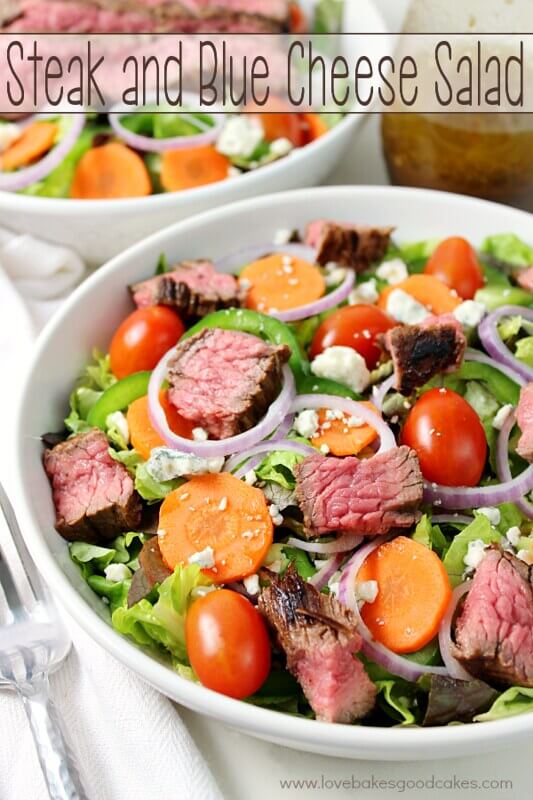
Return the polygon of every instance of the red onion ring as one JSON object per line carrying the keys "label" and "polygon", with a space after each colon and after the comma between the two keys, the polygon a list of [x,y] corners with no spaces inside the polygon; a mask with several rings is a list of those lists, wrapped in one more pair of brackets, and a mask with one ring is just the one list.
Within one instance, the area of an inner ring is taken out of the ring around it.
{"label": "red onion ring", "polygon": [[295,413],[307,409],[338,409],[350,415],[359,417],[366,423],[376,430],[380,438],[380,446],[377,452],[382,453],[398,446],[393,433],[387,424],[375,413],[360,403],[351,399],[325,394],[304,394],[296,397],[291,407],[291,411]]}
{"label": "red onion ring", "polygon": [[[0,172],[0,191],[16,192],[45,178],[64,158],[68,154],[79,137],[85,123],[85,114],[77,114],[73,117],[70,129],[63,136],[61,140],[41,159],[35,164],[23,169],[12,172]],[[62,112],[58,110],[55,116],[62,116]],[[46,116],[51,116],[47,111]]]}
{"label": "red onion ring", "polygon": [[533,380],[533,369],[516,358],[501,339],[497,329],[497,324],[502,317],[513,316],[521,316],[533,322],[533,310],[519,306],[507,305],[496,309],[483,319],[478,328],[479,337],[486,351],[497,361],[515,372],[527,381]]}
{"label": "red onion ring", "polygon": [[516,371],[494,359],[478,351],[468,348],[465,353],[464,360],[467,361],[473,361],[491,366],[499,371],[521,386],[525,383],[524,379]]}
{"label": "red onion ring", "polygon": [[395,381],[395,375],[393,374],[380,384],[373,387],[371,401],[381,413],[384,400],[387,394],[393,386]]}
{"label": "red onion ring", "polygon": [[324,554],[330,554],[345,553],[358,547],[363,540],[364,537],[350,534],[343,534],[334,541],[326,542],[316,542],[304,541],[291,536],[287,541],[287,545],[304,551],[309,553]]}
{"label": "red onion ring", "polygon": [[283,420],[289,411],[295,392],[294,378],[291,370],[286,364],[283,368],[283,386],[277,398],[270,406],[264,418],[254,427],[240,434],[223,440],[197,442],[179,436],[170,430],[166,416],[159,400],[159,392],[162,384],[166,377],[168,364],[175,354],[177,348],[173,347],[163,357],[153,371],[150,379],[148,391],[149,416],[153,426],[168,446],[179,451],[205,457],[214,457],[225,456],[243,451],[259,442],[271,433]]}
{"label": "red onion ring", "polygon": [[324,566],[307,581],[314,586],[319,591],[321,591],[341,565],[343,558],[343,554],[340,553],[333,556],[325,562]]}
{"label": "red onion ring", "polygon": [[316,264],[316,250],[306,245],[297,243],[290,243],[279,245],[272,243],[267,243],[262,245],[252,245],[235,252],[218,260],[214,264],[215,270],[222,272],[234,272],[244,267],[250,263],[270,254],[281,253],[307,261],[313,264]]}
{"label": "red onion ring", "polygon": [[441,675],[448,675],[448,671],[445,667],[425,666],[416,663],[395,653],[374,639],[370,631],[362,619],[355,595],[355,584],[358,572],[366,559],[375,549],[392,537],[388,535],[377,538],[359,549],[345,565],[340,580],[338,597],[339,601],[352,610],[358,619],[358,630],[362,638],[362,652],[369,659],[382,666],[390,672],[414,683],[422,674],[431,673]]}
{"label": "red onion ring", "polygon": [[443,618],[439,630],[438,637],[440,653],[446,667],[448,674],[453,678],[464,680],[472,680],[472,677],[454,657],[452,651],[452,647],[451,630],[455,611],[460,600],[469,589],[471,585],[471,581],[466,581],[458,586],[453,590],[449,605]]}
{"label": "red onion ring", "polygon": [[456,524],[454,523],[469,525],[474,519],[474,517],[465,515],[455,514],[441,514],[432,516],[432,523],[438,524],[443,523],[447,523]]}
{"label": "red onion ring", "polygon": [[[229,472],[234,472],[235,477],[241,477],[252,468],[249,464],[243,465],[240,469],[236,469],[240,465],[254,456],[268,452],[286,451],[293,452],[304,457],[309,455],[316,454],[317,450],[310,446],[303,443],[285,439],[278,440],[270,439],[258,444],[250,449],[239,452],[229,458],[224,467],[224,471]],[[263,456],[256,462],[256,464],[263,460]]]}
{"label": "red onion ring", "polygon": [[[216,140],[225,121],[225,115],[218,113],[215,118],[215,124],[211,127],[207,128],[201,133],[188,136],[180,136],[163,139],[159,139],[134,133],[125,128],[120,121],[122,117],[132,113],[134,109],[122,103],[117,103],[110,109],[108,116],[111,127],[120,138],[134,149],[146,152],[153,152],[160,153],[208,144]],[[199,97],[191,93],[184,92],[183,97],[185,101],[195,105],[199,105]],[[199,120],[195,119],[194,124],[201,128],[204,124]],[[187,113],[181,112],[185,116],[191,116],[194,112]]]}
{"label": "red onion ring", "polygon": [[497,505],[507,502],[517,503],[526,494],[533,490],[533,465],[529,465],[527,469],[515,478],[501,483],[495,486],[475,487],[453,487],[424,482],[424,501],[445,509],[463,509]]}
{"label": "red onion ring", "polygon": [[[510,435],[515,422],[515,413],[513,410],[507,417],[502,427],[497,440],[496,447],[496,469],[498,477],[501,481],[508,481],[512,479],[508,455],[508,448]],[[523,497],[515,501],[515,504],[528,519],[533,519],[533,504],[528,501]]]}
{"label": "red onion ring", "polygon": [[269,315],[284,322],[291,322],[296,321],[319,314],[343,302],[349,295],[353,287],[355,280],[355,272],[350,269],[346,269],[346,277],[342,284],[335,289],[318,300],[295,308],[283,311],[269,311]]}
{"label": "red onion ring", "polygon": [[293,424],[294,420],[294,414],[288,414],[279,426],[271,437],[271,441],[279,441],[285,439]]}

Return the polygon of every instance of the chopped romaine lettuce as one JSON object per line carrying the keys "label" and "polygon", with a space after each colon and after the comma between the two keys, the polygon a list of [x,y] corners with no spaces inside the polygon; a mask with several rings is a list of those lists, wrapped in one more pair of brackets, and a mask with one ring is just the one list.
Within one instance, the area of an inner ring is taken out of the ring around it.
{"label": "chopped romaine lettuce", "polygon": [[474,722],[494,720],[516,715],[533,710],[533,689],[524,687],[511,687],[502,693],[493,703],[489,710],[474,717]]}
{"label": "chopped romaine lettuce", "polygon": [[342,29],[342,24],[344,8],[344,0],[319,0],[315,7],[315,14],[313,28],[313,32],[317,34],[326,34],[339,33]]}
{"label": "chopped romaine lettuce", "polygon": [[297,548],[287,546],[283,546],[283,554],[294,564],[299,576],[306,580],[314,575],[317,571],[308,554],[304,551]]}
{"label": "chopped romaine lettuce", "polygon": [[444,566],[449,576],[452,586],[456,586],[461,583],[465,569],[464,559],[468,551],[468,547],[469,543],[479,539],[488,544],[501,541],[501,535],[490,523],[487,517],[482,514],[477,514],[472,522],[460,533],[455,536],[443,560]]}
{"label": "chopped romaine lettuce", "polygon": [[440,557],[447,546],[447,542],[446,538],[438,525],[432,525],[428,515],[423,515],[416,527],[415,531],[412,536],[413,540],[435,551]]}
{"label": "chopped romaine lettuce", "polygon": [[533,247],[529,246],[513,233],[494,235],[486,238],[481,247],[481,252],[489,255],[497,261],[519,267],[527,267],[533,263]]}
{"label": "chopped romaine lettuce", "polygon": [[517,342],[516,347],[515,354],[518,359],[529,366],[533,368],[533,336],[529,336],[521,339]]}
{"label": "chopped romaine lettuce", "polygon": [[65,421],[65,425],[71,433],[84,433],[92,427],[86,422],[89,412],[105,390],[116,382],[116,377],[111,373],[109,355],[102,354],[97,350],[93,350],[93,360],[85,369],[78,381],[70,397],[70,412]]}
{"label": "chopped romaine lettuce", "polygon": [[402,684],[396,680],[381,680],[375,682],[378,689],[378,702],[383,711],[402,726],[416,724],[416,719],[412,710],[415,706],[415,697],[413,692],[408,693],[404,691]]}
{"label": "chopped romaine lettuce", "polygon": [[289,490],[294,489],[296,482],[294,471],[295,466],[303,460],[303,456],[290,451],[275,451],[268,455],[255,470],[257,477],[261,480],[277,483],[284,488]]}
{"label": "chopped romaine lettuce", "polygon": [[156,481],[149,473],[147,468],[147,464],[137,452],[133,449],[127,449],[116,451],[110,448],[109,452],[112,458],[117,461],[124,464],[134,479],[135,488],[143,500],[150,504],[161,501],[169,494],[177,488],[183,483],[183,479],[177,479],[161,482]]}

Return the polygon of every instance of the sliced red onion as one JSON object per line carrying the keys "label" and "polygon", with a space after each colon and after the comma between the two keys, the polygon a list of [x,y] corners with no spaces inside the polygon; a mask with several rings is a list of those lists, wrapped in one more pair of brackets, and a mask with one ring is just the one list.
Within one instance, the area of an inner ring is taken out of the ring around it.
{"label": "sliced red onion", "polygon": [[384,400],[387,394],[393,386],[395,381],[395,375],[393,374],[380,384],[373,387],[371,400],[378,410],[381,412],[383,407]]}
{"label": "sliced red onion", "polygon": [[292,427],[294,420],[294,414],[288,414],[283,421],[279,426],[274,433],[271,438],[272,441],[278,441],[286,438],[288,433]]}
{"label": "sliced red onion", "polygon": [[312,584],[318,591],[321,591],[331,578],[338,571],[343,559],[343,554],[340,553],[333,556],[325,562],[324,566],[307,581]]}
{"label": "sliced red onion", "polygon": [[432,518],[432,523],[439,524],[444,523],[442,524],[448,523],[455,524],[455,523],[468,525],[473,521],[474,517],[465,515],[461,515],[456,513],[457,514],[444,514],[434,515]]}
{"label": "sliced red onion", "polygon": [[286,417],[295,394],[294,378],[291,370],[286,364],[283,368],[283,386],[277,398],[270,406],[267,413],[259,423],[251,429],[232,437],[223,440],[211,441],[194,441],[177,435],[170,429],[166,416],[159,399],[159,392],[167,374],[168,363],[175,356],[176,348],[172,348],[163,357],[153,371],[150,379],[148,391],[150,420],[158,433],[169,447],[183,452],[205,457],[219,457],[241,452],[253,446],[269,435]]}
{"label": "sliced red onion", "polygon": [[525,382],[521,375],[514,370],[497,360],[478,351],[468,348],[465,353],[464,361],[473,361],[491,366],[499,371],[521,386],[524,385]]}
{"label": "sliced red onion", "polygon": [[335,540],[327,542],[320,542],[306,541],[292,537],[287,540],[287,545],[304,551],[309,553],[324,554],[328,554],[345,553],[358,547],[363,540],[362,536],[348,534],[344,534]]}
{"label": "sliced red onion", "polygon": [[515,316],[521,316],[533,322],[533,310],[526,307],[507,305],[496,309],[483,319],[478,328],[479,337],[485,349],[496,361],[514,371],[526,381],[533,381],[533,369],[515,357],[502,340],[497,329],[497,325],[502,317]]}
{"label": "sliced red onion", "polygon": [[445,486],[434,483],[424,482],[424,501],[444,509],[463,509],[497,505],[508,502],[516,503],[526,494],[533,490],[533,465],[531,465],[514,479],[506,481],[494,486],[474,487],[463,487]]}
{"label": "sliced red onion", "polygon": [[453,590],[449,605],[440,625],[438,637],[440,653],[449,675],[453,678],[464,680],[472,680],[472,677],[454,657],[452,651],[452,644],[451,631],[455,612],[460,600],[469,589],[471,585],[471,581],[466,581]]}
{"label": "sliced red onion", "polygon": [[362,619],[355,594],[355,585],[358,573],[363,563],[376,548],[392,537],[389,535],[376,538],[366,545],[360,548],[344,566],[339,585],[338,600],[353,611],[358,620],[358,630],[363,640],[362,651],[367,658],[382,666],[390,672],[412,682],[416,681],[422,674],[431,673],[441,675],[448,675],[448,670],[444,667],[427,666],[421,665],[395,653],[374,639],[370,631]]}
{"label": "sliced red onion", "polygon": [[[146,152],[155,152],[159,153],[210,144],[217,139],[225,120],[225,115],[220,113],[213,115],[214,121],[214,126],[206,126],[201,120],[192,117],[192,112],[177,111],[176,113],[181,113],[183,117],[198,127],[203,129],[201,133],[188,136],[180,136],[163,139],[159,139],[131,132],[121,123],[121,118],[130,114],[135,110],[123,103],[118,103],[110,109],[108,116],[110,124],[118,136],[126,143],[134,149]],[[186,103],[195,106],[200,105],[199,97],[191,93],[183,93],[183,98]]]}
{"label": "sliced red onion", "polygon": [[217,271],[224,272],[235,272],[254,261],[275,253],[281,253],[301,259],[313,264],[316,264],[316,250],[306,245],[297,243],[289,243],[280,245],[271,242],[266,244],[249,246],[224,257],[216,261],[214,266]]}
{"label": "sliced red onion", "polygon": [[317,301],[300,306],[296,308],[283,311],[268,311],[269,315],[278,319],[284,322],[291,322],[299,320],[319,314],[338,305],[347,298],[353,287],[355,280],[355,271],[348,269],[346,272],[346,277],[342,284],[331,292],[325,295]]}
{"label": "sliced red onion", "polygon": [[[293,452],[304,457],[310,455],[316,454],[317,450],[309,445],[291,440],[285,439],[278,440],[268,439],[247,450],[238,452],[228,459],[224,467],[224,471],[229,472],[234,472],[235,477],[241,477],[253,468],[250,463],[242,464],[257,455],[261,454],[261,458],[255,462],[255,466],[262,461],[265,453],[283,451]],[[236,468],[243,464],[240,469]]]}
{"label": "sliced red onion", "polygon": [[342,398],[337,396],[322,394],[304,394],[296,397],[291,407],[291,411],[296,413],[306,409],[338,409],[349,415],[356,416],[360,418],[377,432],[380,438],[380,445],[378,453],[385,452],[397,446],[394,434],[386,423],[375,413],[360,403],[349,398]]}
{"label": "sliced red onion", "polygon": [[[510,434],[515,423],[515,413],[513,410],[507,417],[504,422],[497,440],[496,449],[496,469],[498,477],[501,481],[507,481],[511,480],[511,472],[509,462],[508,450]],[[515,500],[515,504],[528,519],[533,519],[533,504],[524,498]]]}
{"label": "sliced red onion", "polygon": [[[10,172],[0,171],[0,190],[14,192],[21,190],[43,179],[54,169],[59,165],[75,144],[85,124],[85,115],[81,113],[73,116],[70,128],[56,145],[41,159],[36,163],[26,168]],[[43,112],[43,119],[50,116],[50,112]],[[62,116],[63,111],[57,110],[55,116]],[[38,114],[31,119],[37,121]]]}

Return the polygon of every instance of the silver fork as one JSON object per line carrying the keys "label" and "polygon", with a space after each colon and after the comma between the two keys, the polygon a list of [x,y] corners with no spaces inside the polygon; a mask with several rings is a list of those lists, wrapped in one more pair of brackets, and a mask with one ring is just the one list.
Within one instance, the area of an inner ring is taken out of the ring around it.
{"label": "silver fork", "polygon": [[71,642],[48,591],[41,581],[21,534],[12,506],[0,483],[0,507],[12,537],[0,535],[0,686],[13,688],[21,699],[30,724],[40,763],[51,800],[88,800],[83,789],[73,755],[69,748],[63,732],[59,715],[50,697],[48,677],[62,662],[69,653]]}

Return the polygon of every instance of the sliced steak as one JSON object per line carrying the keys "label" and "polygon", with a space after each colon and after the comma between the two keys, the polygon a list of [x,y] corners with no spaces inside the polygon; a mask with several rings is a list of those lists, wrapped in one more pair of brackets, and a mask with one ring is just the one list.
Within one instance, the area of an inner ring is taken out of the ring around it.
{"label": "sliced steak", "polygon": [[519,685],[533,688],[533,582],[532,569],[509,552],[503,552],[497,548],[491,548],[478,567],[456,625],[454,654],[470,673],[484,680],[505,686]]}
{"label": "sliced steak", "polygon": [[128,595],[128,608],[149,595],[155,585],[163,583],[164,580],[172,574],[170,569],[166,566],[162,558],[157,534],[145,542],[139,554],[139,561],[140,567],[134,574]]}
{"label": "sliced steak", "polygon": [[141,517],[141,503],[130,476],[125,467],[111,458],[107,438],[102,431],[96,429],[86,433],[80,434],[57,445],[53,449],[45,451],[43,459],[46,472],[51,482],[56,513],[56,529],[65,539],[92,542],[112,539],[123,531],[138,529]]}
{"label": "sliced steak", "polygon": [[273,631],[280,647],[286,655],[288,669],[297,679],[318,719],[331,722],[348,723],[363,717],[371,711],[375,703],[376,689],[356,655],[362,644],[355,615],[332,596],[322,595],[309,583],[301,579],[292,564],[283,577],[270,572],[271,585],[262,590],[258,605]]}
{"label": "sliced steak", "polygon": [[533,292],[533,265],[524,269],[517,273],[515,277],[518,285],[522,288],[528,291]]}
{"label": "sliced steak", "polygon": [[443,371],[452,371],[458,369],[461,365],[466,347],[466,339],[459,323],[453,316],[450,321],[447,316],[440,319],[436,317],[417,325],[398,326],[391,329],[382,337],[385,349],[391,354],[394,366],[395,388],[403,395],[409,395],[417,388],[422,386],[435,375]]}
{"label": "sliced steak", "polygon": [[394,528],[410,527],[419,520],[420,516],[418,509],[422,501],[423,481],[416,453],[407,446],[403,446],[365,460],[354,457],[337,458],[314,455],[306,457],[296,468],[296,493],[304,518],[307,537],[336,532],[345,532],[370,536],[384,534]]}
{"label": "sliced steak", "polygon": [[324,265],[330,262],[334,262],[343,266],[352,268],[357,272],[361,272],[368,268],[373,263],[382,259],[388,247],[393,227],[378,227],[358,225],[347,225],[324,220],[318,220],[311,223],[306,230],[305,243],[317,250],[317,260],[319,264]]}
{"label": "sliced steak", "polygon": [[517,445],[517,453],[529,462],[533,462],[533,383],[529,383],[521,389],[519,401],[516,413],[516,417],[518,425],[522,433]]}
{"label": "sliced steak", "polygon": [[205,429],[213,439],[224,439],[242,432],[254,426],[263,416],[280,391],[282,383],[282,367],[291,354],[287,346],[273,346],[254,336],[236,331],[215,329],[205,329],[178,345],[175,356],[169,364],[168,379],[170,384],[169,399],[182,416]]}
{"label": "sliced steak", "polygon": [[201,318],[214,311],[221,309],[241,306],[245,299],[245,293],[234,276],[216,272],[211,262],[198,260],[181,263],[171,272],[151,278],[130,287],[133,299],[138,308],[143,308],[156,305],[166,305],[175,307],[183,320],[188,322]]}

